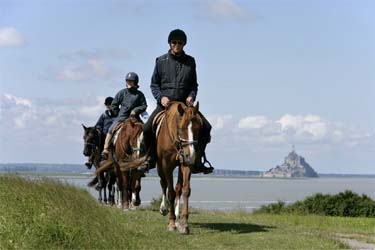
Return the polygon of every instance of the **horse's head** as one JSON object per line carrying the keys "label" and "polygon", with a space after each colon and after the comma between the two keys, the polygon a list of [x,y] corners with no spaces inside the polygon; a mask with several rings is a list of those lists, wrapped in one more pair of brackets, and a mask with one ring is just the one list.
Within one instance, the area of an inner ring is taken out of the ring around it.
{"label": "horse's head", "polygon": [[84,138],[84,145],[83,154],[86,156],[90,156],[94,153],[96,149],[99,149],[100,139],[100,132],[94,127],[87,127],[82,124],[84,131],[83,140]]}
{"label": "horse's head", "polygon": [[129,117],[126,121],[123,128],[122,129],[122,137],[121,141],[124,143],[123,148],[126,152],[123,152],[134,158],[139,158],[140,154],[141,143],[142,141],[141,135],[143,131],[143,125],[138,119],[134,117]]}
{"label": "horse's head", "polygon": [[187,165],[194,165],[196,158],[196,145],[197,145],[201,130],[203,126],[203,122],[201,117],[199,113],[199,101],[196,106],[192,106],[188,107],[181,103],[179,103],[177,108],[180,118],[178,122],[178,129],[177,133],[180,149],[180,153],[182,157],[183,162]]}

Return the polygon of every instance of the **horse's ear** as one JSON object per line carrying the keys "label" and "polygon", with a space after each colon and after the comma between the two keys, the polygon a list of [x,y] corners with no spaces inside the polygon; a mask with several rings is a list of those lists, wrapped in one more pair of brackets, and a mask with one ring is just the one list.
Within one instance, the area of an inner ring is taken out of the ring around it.
{"label": "horse's ear", "polygon": [[199,101],[198,101],[195,107],[194,107],[196,112],[200,111],[199,110]]}
{"label": "horse's ear", "polygon": [[182,115],[183,117],[183,115],[185,111],[184,107],[180,104],[178,104],[178,111],[181,117]]}
{"label": "horse's ear", "polygon": [[85,130],[87,130],[87,128],[83,123],[82,126],[84,129]]}

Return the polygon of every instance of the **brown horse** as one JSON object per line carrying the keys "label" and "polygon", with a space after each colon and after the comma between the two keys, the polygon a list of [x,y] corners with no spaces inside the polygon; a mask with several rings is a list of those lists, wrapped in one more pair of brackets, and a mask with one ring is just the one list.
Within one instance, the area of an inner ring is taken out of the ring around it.
{"label": "brown horse", "polygon": [[133,117],[131,117],[124,122],[114,146],[110,151],[108,160],[102,161],[100,167],[96,171],[97,176],[103,171],[113,168],[116,174],[116,181],[119,192],[119,201],[118,206],[126,210],[135,208],[139,206],[141,202],[140,198],[141,184],[141,178],[143,177],[143,173],[135,169],[128,169],[123,167],[124,162],[134,161],[135,159],[139,159],[141,155],[140,151],[143,133],[143,124]]}
{"label": "brown horse", "polygon": [[[194,107],[187,107],[184,103],[178,102],[171,102],[165,112],[164,120],[161,124],[157,138],[157,153],[158,159],[157,166],[157,170],[160,177],[160,182],[162,189],[162,202],[160,208],[160,212],[164,215],[168,213],[167,206],[166,192],[168,188],[169,210],[169,219],[168,230],[171,231],[178,229],[180,233],[185,234],[189,233],[188,219],[189,215],[188,209],[189,199],[191,193],[190,182],[191,172],[190,167],[194,164],[196,156],[196,146],[203,124],[202,119],[199,113],[199,103]],[[177,166],[179,167],[178,174],[178,178],[175,189],[173,187],[173,171]],[[182,219],[180,224],[180,217],[179,213],[180,199],[181,195],[183,196]]]}

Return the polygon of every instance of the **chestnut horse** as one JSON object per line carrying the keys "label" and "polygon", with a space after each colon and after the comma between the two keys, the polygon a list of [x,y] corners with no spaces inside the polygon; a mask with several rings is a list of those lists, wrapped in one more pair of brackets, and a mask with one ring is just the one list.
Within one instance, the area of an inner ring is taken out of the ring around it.
{"label": "chestnut horse", "polygon": [[[199,103],[194,107],[187,107],[184,103],[178,102],[171,102],[166,110],[164,119],[160,126],[159,133],[157,136],[157,154],[158,158],[157,165],[157,169],[162,190],[162,202],[160,208],[160,212],[164,215],[168,213],[167,205],[166,192],[168,188],[169,212],[169,219],[168,230],[171,231],[178,229],[180,233],[185,234],[189,233],[188,219],[189,215],[188,206],[189,199],[191,192],[190,184],[191,172],[190,167],[195,163],[196,153],[195,149],[203,124],[202,119],[199,113]],[[178,165],[178,177],[175,190],[173,186],[173,171]],[[181,224],[179,211],[181,194],[183,196],[182,217]]]}
{"label": "chestnut horse", "polygon": [[111,148],[108,160],[102,161],[99,168],[95,171],[98,177],[100,173],[108,169],[114,169],[116,176],[116,181],[119,192],[119,201],[118,206],[126,211],[129,209],[137,208],[140,204],[141,178],[145,175],[136,169],[128,169],[123,167],[124,163],[140,158],[141,154],[141,145],[143,133],[143,124],[135,118],[131,117],[124,122],[116,140],[114,147]]}

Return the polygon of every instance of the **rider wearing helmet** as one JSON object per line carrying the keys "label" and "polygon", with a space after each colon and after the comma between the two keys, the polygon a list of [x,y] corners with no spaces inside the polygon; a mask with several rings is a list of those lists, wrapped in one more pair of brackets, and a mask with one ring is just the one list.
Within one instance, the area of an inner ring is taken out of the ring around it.
{"label": "rider wearing helmet", "polygon": [[[100,136],[101,136],[99,148],[103,149],[103,143],[101,142],[104,142],[105,136],[107,134],[108,130],[112,124],[115,119],[115,116],[113,112],[112,113],[112,108],[111,103],[112,105],[113,97],[110,97],[110,96],[105,99],[104,104],[106,108],[105,112],[102,113],[99,118],[95,126],[95,127],[99,132],[100,130]],[[94,158],[94,155],[92,155],[87,159],[89,160],[85,163],[86,167],[90,169],[92,166]]]}
{"label": "rider wearing helmet", "polygon": [[119,124],[123,122],[131,116],[134,116],[139,119],[139,115],[145,111],[147,107],[146,99],[143,93],[137,89],[139,88],[139,84],[138,86],[139,78],[137,74],[133,72],[128,72],[125,78],[126,87],[118,92],[112,102],[111,106],[113,112],[117,117],[109,129],[105,139],[104,150],[103,148],[102,157],[103,159],[107,159],[108,155],[110,142],[112,138],[114,128]]}
{"label": "rider wearing helmet", "polygon": [[[167,106],[170,101],[179,101],[185,103],[189,106],[193,105],[197,94],[198,88],[195,59],[185,53],[183,49],[187,42],[187,37],[184,31],[176,29],[171,31],[168,37],[169,52],[157,58],[151,81],[151,90],[153,95],[157,102],[157,106],[144,126],[144,139],[145,145],[148,151],[148,164],[139,168],[141,170],[147,170],[155,167],[156,159],[156,140],[152,132],[152,125],[154,117]],[[202,172],[206,174],[213,172],[213,167],[205,167],[201,157],[205,158],[204,151],[207,144],[210,140],[210,135],[211,125],[201,114],[203,122],[203,130],[198,141],[198,150],[197,148],[198,157],[192,172],[197,173]]]}

